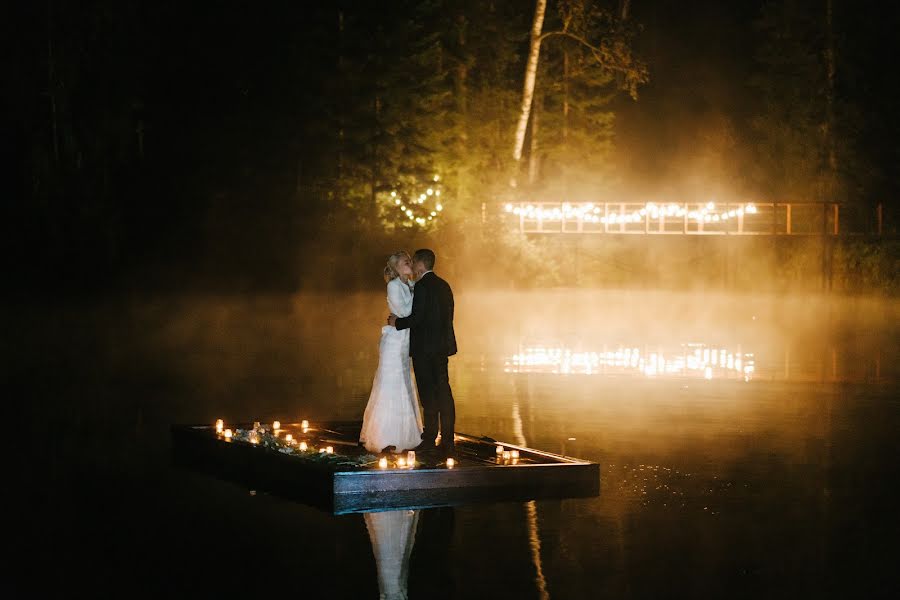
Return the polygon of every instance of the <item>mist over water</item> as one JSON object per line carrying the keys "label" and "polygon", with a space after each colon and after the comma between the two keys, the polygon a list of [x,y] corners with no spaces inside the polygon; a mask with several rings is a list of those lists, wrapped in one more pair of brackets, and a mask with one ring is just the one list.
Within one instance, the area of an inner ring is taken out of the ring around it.
{"label": "mist over water", "polygon": [[[447,546],[442,561],[448,597],[555,598],[750,595],[888,589],[896,523],[889,489],[898,443],[898,303],[892,299],[565,289],[517,293],[469,290],[457,294],[456,329],[461,352],[450,361],[459,430],[598,461],[603,485],[598,498],[457,506],[440,542],[429,542],[427,526],[414,543]],[[247,296],[163,296],[122,303],[19,307],[13,330],[25,341],[8,366],[35,425],[27,439],[48,439],[33,450],[25,479],[36,529],[24,544],[50,566],[78,580],[117,576],[151,581],[250,581],[273,574],[340,597],[376,597],[378,586],[371,547],[362,516],[337,517],[169,465],[170,424],[279,419],[361,419],[377,361],[378,336],[386,313],[383,293]],[[418,597],[434,573],[417,564],[415,546],[409,574],[410,597]]]}

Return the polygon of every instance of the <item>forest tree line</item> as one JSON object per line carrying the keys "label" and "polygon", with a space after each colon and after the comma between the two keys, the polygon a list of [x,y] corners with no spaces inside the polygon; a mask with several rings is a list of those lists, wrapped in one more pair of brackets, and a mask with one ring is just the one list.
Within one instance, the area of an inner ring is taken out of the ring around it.
{"label": "forest tree line", "polygon": [[[542,248],[506,229],[496,207],[507,201],[536,198],[586,201],[629,194],[615,117],[654,81],[654,65],[644,57],[655,34],[641,24],[642,0],[364,1],[254,3],[235,1],[188,7],[182,3],[133,1],[49,2],[16,5],[5,25],[12,40],[7,145],[11,205],[5,254],[17,279],[42,287],[140,285],[234,289],[261,288],[294,289],[318,283],[366,286],[368,279],[347,275],[346,263],[374,269],[394,246],[431,243],[463,263],[487,256],[500,265],[518,264],[519,276],[544,270]],[[892,47],[884,24],[871,17],[877,7],[834,0],[783,0],[757,3],[745,71],[733,75],[733,84],[748,91],[746,108],[717,124],[717,167],[744,192],[775,199],[890,204],[897,187],[889,166],[898,163],[896,145],[883,140],[899,127],[888,90],[897,89],[892,77],[876,64]]]}

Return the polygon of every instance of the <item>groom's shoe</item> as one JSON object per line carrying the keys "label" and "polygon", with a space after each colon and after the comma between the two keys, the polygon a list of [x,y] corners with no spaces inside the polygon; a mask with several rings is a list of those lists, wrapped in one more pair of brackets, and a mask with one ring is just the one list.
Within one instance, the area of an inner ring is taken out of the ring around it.
{"label": "groom's shoe", "polygon": [[430,442],[424,439],[420,444],[412,449],[418,453],[435,453],[437,449],[433,441]]}

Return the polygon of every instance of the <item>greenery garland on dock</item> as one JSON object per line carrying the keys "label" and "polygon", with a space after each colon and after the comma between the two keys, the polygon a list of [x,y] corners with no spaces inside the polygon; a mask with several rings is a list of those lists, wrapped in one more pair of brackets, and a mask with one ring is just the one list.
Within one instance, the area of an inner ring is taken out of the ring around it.
{"label": "greenery garland on dock", "polygon": [[242,429],[238,428],[234,430],[232,440],[250,444],[299,458],[306,461],[326,466],[355,467],[359,468],[375,465],[378,461],[378,457],[368,453],[352,456],[334,453],[328,453],[324,451],[324,446],[317,448],[311,444],[306,450],[300,450],[298,440],[286,441],[283,436],[274,435],[271,431],[264,428],[256,429]]}

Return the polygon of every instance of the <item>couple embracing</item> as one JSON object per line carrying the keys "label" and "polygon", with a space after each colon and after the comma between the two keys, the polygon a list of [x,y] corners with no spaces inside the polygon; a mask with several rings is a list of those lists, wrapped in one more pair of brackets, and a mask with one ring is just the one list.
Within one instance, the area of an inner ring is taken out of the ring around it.
{"label": "couple embracing", "polygon": [[[379,363],[364,416],[360,442],[372,453],[416,451],[428,455],[436,453],[442,458],[455,457],[454,433],[455,407],[448,376],[448,357],[457,353],[457,346],[453,326],[454,304],[452,291],[448,283],[434,273],[435,255],[430,249],[420,249],[411,257],[404,251],[396,252],[389,257],[383,274],[387,283],[387,299],[390,312],[380,340]],[[410,356],[415,373],[418,402],[412,383]],[[419,410],[419,400],[422,405],[422,415]],[[441,442],[437,446],[439,429]]]}

